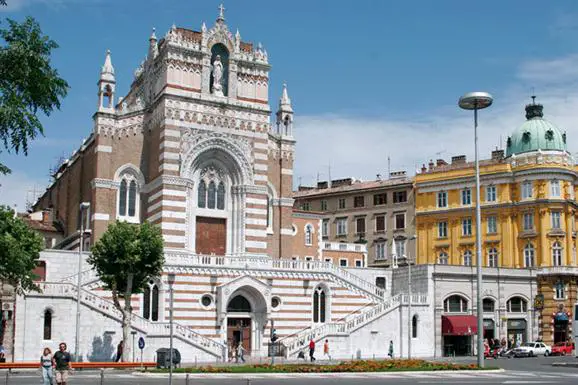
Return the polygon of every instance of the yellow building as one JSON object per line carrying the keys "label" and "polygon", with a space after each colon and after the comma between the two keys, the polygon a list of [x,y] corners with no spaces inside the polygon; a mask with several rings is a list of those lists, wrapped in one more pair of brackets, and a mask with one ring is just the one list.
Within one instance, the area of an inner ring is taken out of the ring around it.
{"label": "yellow building", "polygon": [[[482,223],[481,228],[483,266],[487,268],[512,268],[535,269],[538,280],[538,294],[531,300],[538,319],[539,333],[546,342],[557,342],[569,338],[569,310],[577,296],[571,291],[578,275],[576,256],[576,205],[575,190],[577,170],[566,146],[566,134],[543,118],[543,106],[533,103],[526,106],[526,121],[508,138],[506,150],[494,150],[489,159],[480,161]],[[422,168],[415,178],[415,193],[418,264],[441,264],[471,266],[476,264],[475,238],[476,234],[475,211],[476,196],[474,162],[467,162],[465,156],[455,156],[449,164],[440,159]]]}

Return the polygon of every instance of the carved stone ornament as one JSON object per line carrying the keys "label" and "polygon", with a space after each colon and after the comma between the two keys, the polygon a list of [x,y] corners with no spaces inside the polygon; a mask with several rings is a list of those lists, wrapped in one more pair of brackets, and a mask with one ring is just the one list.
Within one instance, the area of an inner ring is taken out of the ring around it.
{"label": "carved stone ornament", "polygon": [[212,166],[205,167],[201,170],[200,175],[201,178],[206,178],[210,180],[224,180],[225,174],[222,170],[211,165]]}

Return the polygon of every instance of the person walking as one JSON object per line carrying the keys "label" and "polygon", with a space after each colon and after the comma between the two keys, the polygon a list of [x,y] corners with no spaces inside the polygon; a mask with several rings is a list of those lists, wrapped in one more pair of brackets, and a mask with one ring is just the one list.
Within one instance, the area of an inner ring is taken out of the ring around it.
{"label": "person walking", "polygon": [[44,349],[40,359],[41,368],[43,380],[43,385],[52,385],[54,380],[53,369],[53,358],[51,350],[47,347]]}
{"label": "person walking", "polygon": [[311,362],[315,361],[314,353],[315,351],[315,342],[313,338],[311,338],[309,344],[309,352],[310,360]]}
{"label": "person walking", "polygon": [[328,357],[329,361],[331,361],[331,358],[329,350],[329,346],[328,339],[326,339],[323,347],[324,355]]}
{"label": "person walking", "polygon": [[66,385],[69,377],[69,373],[72,369],[71,364],[71,357],[70,353],[66,351],[68,346],[63,342],[59,344],[59,351],[55,352],[53,356],[53,364],[56,370],[55,377],[56,381],[58,385]]}
{"label": "person walking", "polygon": [[240,358],[242,362],[245,363],[244,354],[245,349],[244,348],[242,342],[243,341],[239,341],[237,348],[236,362],[238,363]]}
{"label": "person walking", "polygon": [[388,355],[390,359],[393,359],[394,351],[394,347],[393,342],[391,339],[389,345]]}
{"label": "person walking", "polygon": [[124,342],[122,339],[117,346],[117,349],[116,360],[114,361],[118,362],[122,360],[123,350],[124,346]]}

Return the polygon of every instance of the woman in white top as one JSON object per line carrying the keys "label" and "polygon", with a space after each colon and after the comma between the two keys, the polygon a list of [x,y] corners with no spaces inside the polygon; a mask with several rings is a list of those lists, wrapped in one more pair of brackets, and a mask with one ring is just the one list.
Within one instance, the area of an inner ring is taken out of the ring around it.
{"label": "woman in white top", "polygon": [[50,349],[47,346],[43,351],[43,353],[40,359],[42,373],[43,381],[43,385],[52,385],[54,380],[53,375],[53,357]]}

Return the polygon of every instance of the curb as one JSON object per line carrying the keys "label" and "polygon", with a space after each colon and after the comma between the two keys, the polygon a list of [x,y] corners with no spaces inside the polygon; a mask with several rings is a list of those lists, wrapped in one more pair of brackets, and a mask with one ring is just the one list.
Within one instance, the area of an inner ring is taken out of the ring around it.
{"label": "curb", "polygon": [[[372,372],[322,372],[310,373],[288,372],[267,373],[179,373],[173,373],[173,377],[181,378],[185,378],[187,374],[193,378],[248,378],[252,376],[265,377],[291,376],[302,377],[312,377],[326,374],[341,375],[345,374],[350,375],[361,375],[375,377],[387,376],[392,374],[396,375],[403,374],[430,374],[467,373],[475,373],[479,372],[486,373],[502,373],[506,371],[505,369],[490,369],[486,370],[447,370],[415,371],[394,371]],[[133,372],[132,375],[144,377],[159,378],[168,377],[169,373],[151,373]]]}
{"label": "curb", "polygon": [[559,363],[552,363],[551,365],[554,367],[574,367],[578,368],[578,363],[574,363],[563,362]]}

